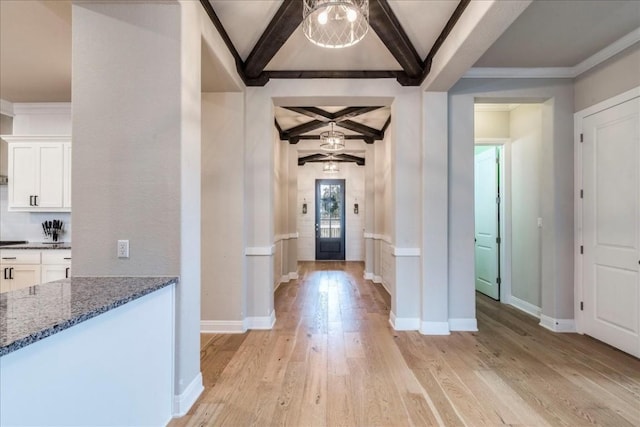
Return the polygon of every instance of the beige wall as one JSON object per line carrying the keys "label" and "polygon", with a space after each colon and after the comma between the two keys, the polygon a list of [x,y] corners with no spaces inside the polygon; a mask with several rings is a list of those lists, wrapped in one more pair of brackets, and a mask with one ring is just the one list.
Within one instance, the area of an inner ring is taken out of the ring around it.
{"label": "beige wall", "polygon": [[202,176],[201,191],[202,214],[201,219],[202,234],[201,245],[202,268],[201,291],[201,320],[243,320],[244,241],[244,225],[243,221],[244,201],[244,182],[242,173],[244,160],[243,133],[244,97],[242,93],[202,93],[202,143],[201,172]]}
{"label": "beige wall", "polygon": [[640,43],[636,43],[603,63],[582,74],[575,79],[574,96],[574,111],[579,111],[631,89],[640,86]]}
{"label": "beige wall", "polygon": [[[7,175],[8,171],[8,147],[6,141],[0,139],[0,175]],[[12,134],[13,126],[13,121],[12,117],[0,114],[0,135],[8,135]]]}
{"label": "beige wall", "polygon": [[540,104],[523,104],[512,111],[510,115],[511,141],[511,190],[512,224],[511,253],[512,295],[537,307],[541,307],[541,260],[540,256],[541,230],[537,224],[537,219],[542,217],[540,199],[542,132],[542,109]]}
{"label": "beige wall", "polygon": [[474,135],[476,139],[481,138],[509,138],[510,132],[510,116],[508,111],[474,111]]}

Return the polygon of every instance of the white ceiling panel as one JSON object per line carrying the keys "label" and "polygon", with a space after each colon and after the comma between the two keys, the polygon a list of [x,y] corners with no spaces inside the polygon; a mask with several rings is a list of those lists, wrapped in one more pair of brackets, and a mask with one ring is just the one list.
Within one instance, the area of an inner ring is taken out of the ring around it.
{"label": "white ceiling panel", "polygon": [[210,0],[212,6],[235,47],[243,60],[245,60],[275,14],[282,3],[282,0]]}
{"label": "white ceiling panel", "polygon": [[421,59],[424,60],[459,3],[457,0],[430,0],[426,1],[406,0],[389,0],[388,3],[401,24],[407,35],[412,42]]}
{"label": "white ceiling panel", "polygon": [[483,55],[473,67],[569,67],[574,66],[596,53],[640,26],[640,1],[636,0],[621,1],[617,0],[604,1],[600,0],[585,1],[567,0],[543,1],[538,0],[533,2]]}
{"label": "white ceiling panel", "polygon": [[372,29],[370,28],[366,36],[356,45],[341,49],[329,49],[320,47],[310,42],[305,36],[300,26],[291,36],[269,63],[265,69],[270,71],[283,70],[401,70],[400,66]]}

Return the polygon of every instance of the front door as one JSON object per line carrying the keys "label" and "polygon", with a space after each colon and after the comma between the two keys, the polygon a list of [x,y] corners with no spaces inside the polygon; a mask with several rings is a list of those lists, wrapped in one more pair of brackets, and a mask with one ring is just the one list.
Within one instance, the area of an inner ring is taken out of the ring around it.
{"label": "front door", "polygon": [[583,127],[584,136],[583,149],[583,232],[584,254],[583,277],[584,331],[583,332],[640,358],[640,144],[640,99],[636,98],[584,118]]}
{"label": "front door", "polygon": [[500,300],[499,245],[499,175],[498,168],[499,164],[498,147],[492,146],[488,147],[481,147],[475,155],[475,278],[476,290],[496,300]]}
{"label": "front door", "polygon": [[324,180],[316,180],[316,221],[315,225],[316,235],[316,260],[345,260],[345,207],[344,203],[345,187],[345,180]]}

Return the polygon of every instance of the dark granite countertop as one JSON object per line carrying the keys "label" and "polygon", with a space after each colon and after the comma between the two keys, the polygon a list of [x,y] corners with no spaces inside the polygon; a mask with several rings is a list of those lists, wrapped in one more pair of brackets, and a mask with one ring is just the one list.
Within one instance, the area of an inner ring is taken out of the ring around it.
{"label": "dark granite countertop", "polygon": [[0,294],[0,357],[24,347],[82,322],[167,286],[179,283],[176,277],[75,277],[21,289]]}
{"label": "dark granite countertop", "polygon": [[41,242],[29,242],[31,243],[15,244],[0,246],[0,249],[5,250],[13,249],[28,250],[39,250],[62,249],[71,249],[71,242],[59,242],[55,243]]}

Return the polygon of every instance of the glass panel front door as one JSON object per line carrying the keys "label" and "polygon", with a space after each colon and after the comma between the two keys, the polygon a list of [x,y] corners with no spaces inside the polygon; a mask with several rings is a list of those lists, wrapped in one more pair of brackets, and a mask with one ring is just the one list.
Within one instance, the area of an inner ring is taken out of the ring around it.
{"label": "glass panel front door", "polygon": [[316,260],[345,260],[345,250],[344,215],[345,211],[344,200],[345,189],[344,188],[344,180],[316,180]]}

